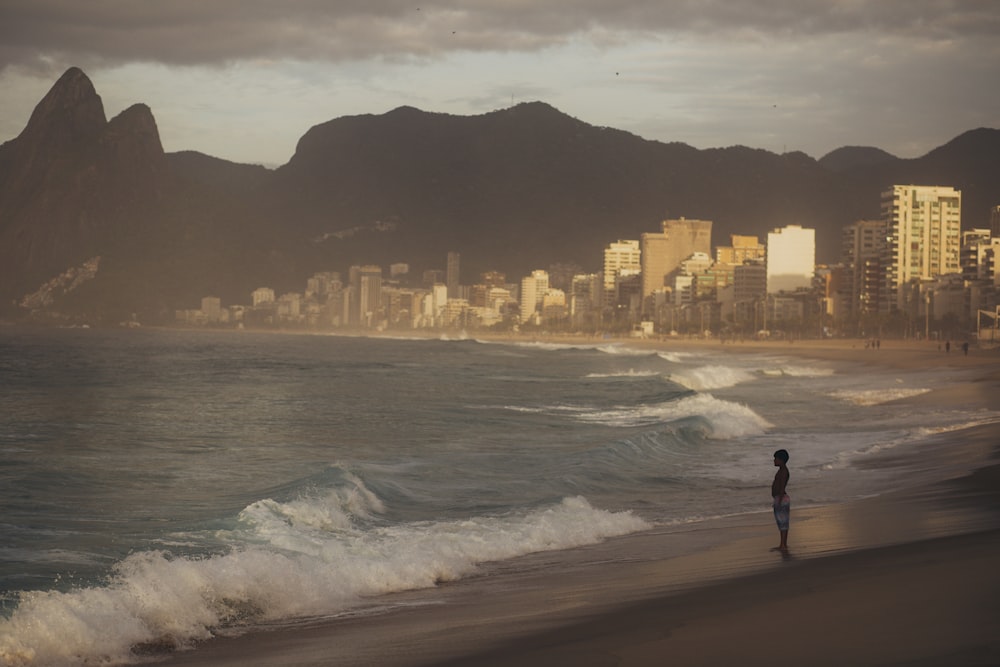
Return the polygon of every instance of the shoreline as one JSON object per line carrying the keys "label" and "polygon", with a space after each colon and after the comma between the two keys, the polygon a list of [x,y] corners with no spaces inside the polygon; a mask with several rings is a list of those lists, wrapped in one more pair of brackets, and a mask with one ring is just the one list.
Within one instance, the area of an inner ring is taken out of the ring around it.
{"label": "shoreline", "polygon": [[[696,526],[662,527],[561,554],[558,562],[549,554],[533,554],[510,562],[486,563],[479,574],[429,590],[394,595],[373,602],[384,608],[290,627],[260,629],[239,637],[219,637],[188,651],[162,656],[161,664],[223,667],[227,665],[383,665],[387,667],[482,665],[743,665],[772,664],[777,653],[783,662],[822,665],[983,665],[1000,663],[1000,603],[1000,567],[1000,422],[933,437],[916,451],[880,453],[864,465],[901,466],[913,472],[914,484],[875,498],[796,510],[787,558],[771,550],[778,539],[769,512],[714,520]],[[770,354],[907,369],[943,367],[977,371],[973,381],[902,400],[918,405],[973,405],[994,411],[1000,409],[1000,354],[982,350],[938,352],[935,344],[884,342],[878,351],[839,341],[721,344],[716,341],[649,341],[623,340],[585,342],[635,344],[660,352],[682,349]],[[546,343],[581,344],[581,339],[547,337]]]}
{"label": "shoreline", "polygon": [[[771,550],[777,538],[769,513],[715,520],[703,526],[651,530],[576,550],[575,557],[556,572],[548,554],[532,554],[512,563],[486,564],[481,575],[440,586],[428,604],[422,591],[394,595],[384,602],[390,610],[212,640],[191,652],[174,654],[163,664],[219,667],[278,664],[407,667],[477,665],[658,665],[666,662],[687,665],[761,665],[773,662],[775,625],[791,633],[780,645],[783,659],[810,665],[906,665],[995,664],[1000,654],[1000,638],[994,633],[1000,616],[994,596],[1000,591],[1000,568],[995,567],[1000,548],[1000,466],[995,461],[975,473],[873,499],[798,510],[788,557]],[[707,532],[696,548],[667,555],[674,539]],[[979,440],[995,442],[1000,427],[980,427]],[[628,562],[607,560],[624,549],[634,555]],[[863,635],[863,645],[850,640]]]}

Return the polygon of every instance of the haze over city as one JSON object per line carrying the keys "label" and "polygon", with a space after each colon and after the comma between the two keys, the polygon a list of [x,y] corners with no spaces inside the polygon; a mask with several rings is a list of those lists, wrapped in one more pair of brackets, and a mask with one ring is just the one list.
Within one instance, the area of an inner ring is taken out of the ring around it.
{"label": "haze over city", "polygon": [[994,79],[1000,68],[1000,6],[995,3],[897,0],[874,3],[847,1],[648,2],[637,0],[593,5],[575,2],[384,2],[351,6],[311,2],[201,2],[67,4],[52,0],[12,0],[0,8],[0,86],[4,90],[0,142],[14,138],[52,81],[69,66],[83,67],[95,82],[110,117],[137,101],[153,109],[166,151],[195,150],[232,161],[276,165],[287,162],[299,137],[311,126],[344,115],[383,113],[401,105],[450,114],[475,115],[527,101],[542,100],[590,124],[617,127],[653,140],[685,142],[700,148],[742,145],[778,152],[801,150],[817,158],[842,145],[873,145],[901,157],[916,157],[971,127],[995,127],[1000,119],[1000,94]]}

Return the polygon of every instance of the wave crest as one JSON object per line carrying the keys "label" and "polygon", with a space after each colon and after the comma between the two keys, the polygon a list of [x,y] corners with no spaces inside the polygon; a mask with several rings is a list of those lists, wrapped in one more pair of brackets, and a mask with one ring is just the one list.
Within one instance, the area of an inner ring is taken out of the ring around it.
{"label": "wave crest", "polygon": [[840,390],[829,393],[831,397],[861,406],[874,406],[892,401],[924,394],[932,391],[927,388],[891,388],[889,389],[851,390]]}
{"label": "wave crest", "polygon": [[718,365],[711,365],[672,374],[669,376],[672,381],[692,390],[699,391],[727,388],[755,379],[750,372],[740,369]]}
{"label": "wave crest", "polygon": [[[481,562],[511,558],[533,552],[570,548],[649,528],[648,522],[627,512],[611,512],[594,508],[582,497],[567,498],[556,505],[518,514],[330,532],[326,528],[343,526],[339,520],[316,519],[330,516],[330,501],[325,497],[311,510],[307,500],[293,503],[255,503],[244,511],[252,520],[257,542],[239,544],[226,554],[200,557],[174,557],[160,550],[132,554],[118,564],[105,585],[67,591],[25,592],[10,617],[0,621],[0,662],[5,665],[113,664],[135,660],[138,649],[174,650],[212,637],[222,628],[236,628],[257,622],[342,612],[382,593],[428,587],[469,574]],[[260,514],[284,518],[267,521],[268,530],[261,532]]]}
{"label": "wave crest", "polygon": [[617,408],[610,410],[582,413],[578,415],[579,419],[608,425],[625,427],[651,425],[664,422],[673,422],[684,418],[701,417],[706,421],[709,427],[709,437],[717,439],[727,439],[762,434],[772,425],[746,405],[717,399],[709,394],[698,394],[671,401],[656,404]]}

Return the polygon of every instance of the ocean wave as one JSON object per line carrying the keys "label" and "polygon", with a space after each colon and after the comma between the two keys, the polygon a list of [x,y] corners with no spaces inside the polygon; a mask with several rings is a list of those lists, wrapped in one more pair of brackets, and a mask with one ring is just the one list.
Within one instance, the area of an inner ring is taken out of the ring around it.
{"label": "ocean wave", "polygon": [[165,551],[136,552],[117,564],[106,584],[64,592],[48,591],[23,592],[10,618],[0,620],[0,663],[10,666],[112,664],[134,661],[141,652],[181,649],[214,636],[220,629],[245,627],[255,623],[335,613],[354,608],[380,594],[428,587],[469,574],[482,562],[507,559],[533,552],[570,548],[649,528],[650,524],[628,512],[616,513],[593,508],[583,497],[569,497],[554,506],[516,514],[358,529],[351,519],[357,510],[363,514],[378,507],[372,496],[361,493],[282,503],[264,500],[247,508],[241,518],[245,539],[225,554],[200,557],[176,557]]}
{"label": "ocean wave", "polygon": [[662,359],[671,363],[683,363],[687,360],[693,357],[699,357],[705,355],[688,352],[679,352],[674,351],[670,352],[659,352],[655,355]]}
{"label": "ocean wave", "polygon": [[685,418],[702,417],[709,424],[709,437],[722,440],[761,434],[771,427],[770,423],[745,405],[715,398],[709,394],[697,394],[676,400],[654,404],[580,413],[577,419],[613,426],[629,427],[676,421]]}
{"label": "ocean wave", "polygon": [[615,378],[655,377],[660,375],[660,372],[649,370],[641,370],[637,371],[633,369],[628,369],[630,370],[608,373],[590,373],[583,377],[590,379]]}
{"label": "ocean wave", "polygon": [[504,341],[496,344],[501,344],[516,347],[548,351],[579,350],[597,350],[599,345],[593,344],[584,344],[558,343],[535,341],[528,342],[510,341]]}
{"label": "ocean wave", "polygon": [[920,395],[930,392],[930,388],[890,388],[888,389],[848,390],[840,390],[829,393],[831,397],[861,406],[873,406],[901,399]]}
{"label": "ocean wave", "polygon": [[360,519],[370,520],[386,510],[383,504],[376,495],[366,488],[362,481],[352,474],[345,473],[344,482],[337,487],[318,496],[306,496],[292,501],[281,503],[269,498],[252,504],[239,514],[240,521],[255,525],[260,533],[272,534],[285,531],[285,526],[290,526],[293,530],[316,529],[330,532],[349,529]]}
{"label": "ocean wave", "polygon": [[699,368],[671,374],[668,379],[691,390],[702,391],[725,388],[755,379],[751,373],[745,370],[719,365],[705,366]]}
{"label": "ocean wave", "polygon": [[770,366],[759,370],[760,374],[767,376],[778,376],[801,377],[811,378],[812,377],[827,377],[835,374],[834,370],[830,368],[804,366],[784,365],[778,366]]}
{"label": "ocean wave", "polygon": [[989,424],[996,423],[1000,418],[1000,414],[995,412],[989,411],[984,416],[969,420],[955,423],[935,426],[923,426],[915,430],[922,436],[931,436],[958,431],[970,429]]}
{"label": "ocean wave", "polygon": [[624,345],[616,344],[597,346],[596,349],[606,354],[626,356],[640,356],[647,357],[658,356],[657,354],[648,350],[636,348],[632,348]]}
{"label": "ocean wave", "polygon": [[506,405],[502,409],[515,412],[520,412],[528,414],[568,414],[572,415],[590,412],[588,408],[576,406],[561,405],[528,406]]}
{"label": "ocean wave", "polygon": [[944,434],[962,431],[997,422],[1000,418],[1000,414],[990,412],[981,417],[971,419],[963,415],[960,420],[953,423],[928,426],[915,427],[885,438],[867,446],[839,453],[834,460],[820,467],[824,470],[837,470],[847,468],[854,459],[874,455],[907,444],[924,440],[928,438]]}

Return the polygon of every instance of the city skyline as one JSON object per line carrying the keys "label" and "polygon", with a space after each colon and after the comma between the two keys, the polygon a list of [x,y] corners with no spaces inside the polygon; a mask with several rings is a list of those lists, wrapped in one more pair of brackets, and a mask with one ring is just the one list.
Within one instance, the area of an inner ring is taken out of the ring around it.
{"label": "city skyline", "polygon": [[[842,2],[646,3],[640,0],[582,7],[573,1],[535,6],[499,0],[476,4],[449,2],[340,7],[311,3],[177,2],[136,5],[122,0],[76,7],[49,0],[7,2],[0,11],[0,84],[5,92],[0,141],[15,138],[53,79],[71,65],[86,69],[99,88],[110,117],[138,101],[152,107],[167,151],[195,150],[228,160],[277,166],[289,160],[298,139],[313,125],[342,116],[383,113],[402,105],[457,115],[476,115],[538,99],[592,125],[616,127],[652,140],[685,142],[698,148],[744,145],[779,153],[798,149],[816,158],[844,145],[872,145],[904,158],[916,157],[971,128],[998,126],[1000,93],[992,83],[1000,64],[1000,4],[933,1]],[[931,80],[936,94],[908,101]]]}
{"label": "city skyline", "polygon": [[[961,192],[948,186],[893,186],[882,192],[882,214],[879,220],[860,220],[843,228],[843,254],[838,264],[826,265],[815,262],[815,230],[792,224],[772,229],[763,245],[754,235],[730,235],[731,246],[711,245],[711,220],[662,220],[662,232],[642,234],[641,240],[620,239],[606,244],[602,273],[571,273],[564,264],[552,266],[558,278],[542,268],[508,281],[500,271],[487,271],[476,285],[456,284],[460,253],[447,252],[448,270],[426,270],[420,283],[409,280],[407,264],[392,265],[390,282],[383,283],[381,266],[351,266],[345,283],[338,272],[320,272],[308,280],[305,293],[286,293],[278,299],[269,287],[253,291],[253,309],[235,304],[225,316],[216,297],[203,297],[201,310],[177,310],[177,321],[190,324],[229,323],[271,326],[287,323],[324,328],[400,329],[501,328],[516,330],[526,325],[588,331],[631,329],[632,336],[677,335],[677,326],[704,336],[735,337],[769,335],[767,323],[790,326],[801,335],[805,326],[826,336],[856,326],[860,334],[868,327],[903,326],[902,335],[919,335],[914,320],[923,318],[925,335],[930,335],[931,322],[968,327],[983,314],[1000,318],[1000,239],[989,229],[977,228],[961,231]],[[374,276],[374,292],[361,276]]]}

